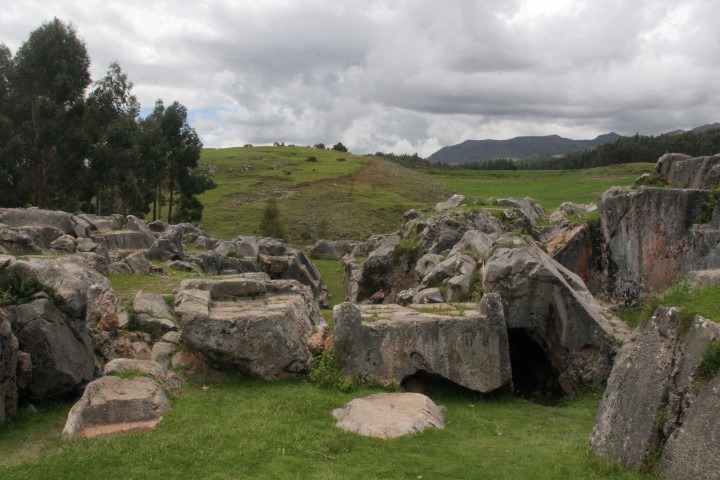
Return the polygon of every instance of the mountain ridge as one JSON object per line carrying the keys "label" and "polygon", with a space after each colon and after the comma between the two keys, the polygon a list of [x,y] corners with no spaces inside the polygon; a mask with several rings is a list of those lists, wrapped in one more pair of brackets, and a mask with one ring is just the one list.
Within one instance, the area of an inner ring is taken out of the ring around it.
{"label": "mountain ridge", "polygon": [[429,162],[459,163],[479,162],[495,158],[526,158],[539,155],[557,155],[594,148],[605,143],[612,142],[622,137],[618,133],[610,132],[589,140],[575,140],[562,137],[556,134],[544,136],[521,136],[505,140],[467,140],[462,143],[442,148],[427,158]]}

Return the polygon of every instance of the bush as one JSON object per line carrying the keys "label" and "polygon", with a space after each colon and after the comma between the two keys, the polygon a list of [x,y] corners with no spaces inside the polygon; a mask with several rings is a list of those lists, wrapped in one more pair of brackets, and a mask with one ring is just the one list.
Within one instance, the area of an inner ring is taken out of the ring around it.
{"label": "bush", "polygon": [[702,357],[702,361],[698,377],[702,381],[708,381],[715,376],[720,368],[720,341],[708,344],[703,353]]}
{"label": "bush", "polygon": [[331,353],[326,352],[315,358],[315,363],[311,371],[308,376],[308,380],[312,383],[323,388],[336,389],[342,392],[351,392],[356,386],[354,382],[343,374],[338,368]]}
{"label": "bush", "polygon": [[43,292],[47,294],[50,299],[56,306],[61,307],[61,299],[57,297],[52,289],[42,284],[34,278],[23,274],[16,269],[11,275],[7,286],[4,290],[0,291],[0,307],[25,303],[32,297],[38,293]]}
{"label": "bush", "polygon": [[308,156],[306,161],[309,162],[316,162],[319,160],[314,156]]}
{"label": "bush", "polygon": [[338,157],[340,158],[336,158],[336,161],[341,162],[343,162],[347,160],[343,157]]}
{"label": "bush", "polygon": [[401,240],[395,250],[395,260],[400,261],[403,257],[408,259],[411,262],[417,259],[421,247],[419,242],[416,237],[410,237]]}
{"label": "bush", "polygon": [[261,221],[260,229],[262,236],[284,239],[285,235],[283,223],[280,214],[279,209],[275,200],[268,200],[263,213],[263,217]]}

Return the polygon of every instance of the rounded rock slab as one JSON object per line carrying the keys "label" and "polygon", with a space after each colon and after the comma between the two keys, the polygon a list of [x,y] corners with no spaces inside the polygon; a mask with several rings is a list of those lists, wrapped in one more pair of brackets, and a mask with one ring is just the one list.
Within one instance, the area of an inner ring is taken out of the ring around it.
{"label": "rounded rock slab", "polygon": [[429,397],[416,393],[380,393],[353,400],[347,404],[343,408],[335,409],[332,414],[337,421],[336,426],[344,430],[356,433],[360,435],[384,439],[422,432],[426,428],[430,427],[444,429],[444,417],[445,407],[436,405]]}

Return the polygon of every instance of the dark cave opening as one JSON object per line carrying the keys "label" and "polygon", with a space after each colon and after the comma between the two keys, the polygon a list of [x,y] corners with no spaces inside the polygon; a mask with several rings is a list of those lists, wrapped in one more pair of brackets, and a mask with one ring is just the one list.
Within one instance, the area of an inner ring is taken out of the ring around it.
{"label": "dark cave opening", "polygon": [[452,381],[440,375],[431,373],[424,370],[417,370],[414,374],[404,377],[401,383],[401,388],[408,392],[416,393],[420,393],[431,397],[435,394],[446,394],[450,393],[457,394],[475,395],[477,393]]}
{"label": "dark cave opening", "polygon": [[562,397],[563,393],[558,383],[558,373],[549,360],[546,354],[537,342],[533,340],[526,330],[521,328],[508,329],[508,336],[514,393],[535,402],[545,404],[554,404]]}

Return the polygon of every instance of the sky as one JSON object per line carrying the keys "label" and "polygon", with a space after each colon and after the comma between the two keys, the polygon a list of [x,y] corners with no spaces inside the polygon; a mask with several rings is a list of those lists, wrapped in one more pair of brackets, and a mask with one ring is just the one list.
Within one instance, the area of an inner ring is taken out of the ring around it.
{"label": "sky", "polygon": [[207,148],[283,143],[304,145],[344,143],[353,153],[392,152],[428,156],[440,148],[470,139],[505,139],[517,136],[554,134],[584,140],[612,131],[625,135],[661,133],[720,121],[720,0],[372,0],[192,0],[163,1],[155,0],[14,0],[0,9],[0,41],[15,52],[33,30],[54,17],[73,25],[89,51],[93,80],[101,79],[112,61],[117,61],[134,85],[133,91],[147,113],[159,97],[167,104],[177,100],[188,108],[191,123]]}

